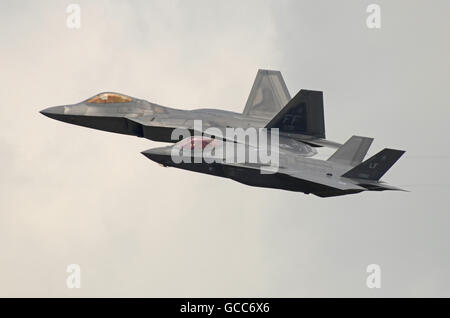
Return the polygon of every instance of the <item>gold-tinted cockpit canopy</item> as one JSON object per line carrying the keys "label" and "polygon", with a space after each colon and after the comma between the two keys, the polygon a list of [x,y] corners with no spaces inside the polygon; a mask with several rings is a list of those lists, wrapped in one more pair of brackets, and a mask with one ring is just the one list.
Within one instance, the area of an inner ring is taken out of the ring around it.
{"label": "gold-tinted cockpit canopy", "polygon": [[121,94],[115,93],[102,93],[98,95],[93,97],[87,101],[87,103],[98,104],[120,103],[127,103],[132,101],[132,98]]}

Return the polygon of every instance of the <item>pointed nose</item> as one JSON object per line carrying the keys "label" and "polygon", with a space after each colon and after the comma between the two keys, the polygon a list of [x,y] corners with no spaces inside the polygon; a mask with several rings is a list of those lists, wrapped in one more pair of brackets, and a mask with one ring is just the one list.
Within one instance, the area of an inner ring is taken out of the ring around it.
{"label": "pointed nose", "polygon": [[171,155],[170,150],[166,147],[160,147],[162,148],[157,148],[151,149],[141,152],[141,153],[149,159],[165,166],[169,166],[171,161]]}
{"label": "pointed nose", "polygon": [[142,154],[148,158],[152,160],[158,159],[166,155],[166,152],[159,148],[154,148],[156,149],[151,149],[144,151],[141,152],[141,154]]}
{"label": "pointed nose", "polygon": [[60,116],[63,116],[65,111],[65,107],[63,106],[56,106],[54,107],[50,107],[40,111],[40,113],[46,116],[54,119],[58,119],[62,117]]}

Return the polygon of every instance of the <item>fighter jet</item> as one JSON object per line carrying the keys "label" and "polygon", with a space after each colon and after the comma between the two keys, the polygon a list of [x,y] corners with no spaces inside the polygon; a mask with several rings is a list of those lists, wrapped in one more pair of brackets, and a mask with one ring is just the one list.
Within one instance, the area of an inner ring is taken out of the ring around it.
{"label": "fighter jet", "polygon": [[[52,107],[42,110],[41,113],[56,120],[96,129],[141,137],[156,141],[175,143],[170,146],[153,149],[143,152],[145,156],[161,164],[232,179],[251,186],[274,188],[314,194],[321,197],[328,197],[370,191],[401,190],[379,180],[405,151],[385,149],[366,161],[363,160],[372,142],[372,138],[353,136],[343,145],[326,139],[322,92],[302,89],[292,99],[279,71],[259,70],[243,112],[239,113],[215,109],[205,109],[183,110],[166,107],[127,95],[109,92],[99,94],[77,104]],[[225,131],[232,128],[241,130],[260,129],[269,131],[267,138],[270,142],[265,143],[229,138]],[[316,147],[326,147],[337,148],[336,152],[326,161],[313,158],[317,153]],[[244,158],[235,158],[225,151],[234,147],[243,148]],[[276,165],[261,158],[260,154],[268,149],[269,145],[271,155],[276,155]],[[174,133],[179,130],[188,132],[189,137]],[[277,136],[275,148],[272,140],[272,136]],[[186,150],[194,150],[194,155],[186,154]],[[203,153],[212,146],[213,153]],[[256,153],[257,160],[248,160]],[[216,129],[214,134],[208,133],[212,128]],[[187,158],[195,159],[190,163]],[[200,128],[195,124],[201,122]],[[181,149],[181,155],[176,153]],[[200,154],[196,151],[200,147]]]}
{"label": "fighter jet", "polygon": [[238,147],[238,143],[220,139],[201,136],[194,136],[181,141],[174,145],[152,149],[142,152],[143,155],[165,167],[173,167],[231,179],[247,185],[259,187],[280,189],[313,194],[320,197],[332,197],[358,193],[364,191],[404,190],[385,183],[379,180],[402,155],[405,151],[390,149],[384,149],[367,160],[363,160],[373,140],[372,138],[353,136],[327,160],[320,160],[309,157],[315,153],[311,147],[301,142],[297,142],[293,139],[280,140],[279,146],[275,151],[278,159],[276,165],[259,160],[253,161],[249,160],[250,154],[259,152],[260,144],[242,144],[245,158],[241,163],[236,158],[237,151],[227,151]]}
{"label": "fighter jet", "polygon": [[110,92],[101,93],[76,104],[66,105],[46,108],[40,112],[51,118],[64,122],[105,131],[142,137],[155,141],[175,143],[181,140],[171,135],[175,128],[189,129],[193,135],[196,130],[194,121],[201,121],[202,127],[200,132],[204,132],[208,127],[215,127],[223,131],[227,128],[278,128],[281,136],[290,137],[316,147],[324,146],[337,148],[341,144],[325,139],[325,128],[323,106],[323,93],[318,91],[302,90],[292,99],[280,72],[269,70],[259,70],[243,112],[239,113],[216,109],[204,109],[184,110],[166,107],[140,99],[122,94]]}

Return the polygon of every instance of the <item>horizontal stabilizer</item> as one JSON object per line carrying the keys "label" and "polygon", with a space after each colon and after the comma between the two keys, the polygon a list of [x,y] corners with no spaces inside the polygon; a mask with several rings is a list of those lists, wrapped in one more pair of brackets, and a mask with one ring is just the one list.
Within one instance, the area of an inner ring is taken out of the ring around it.
{"label": "horizontal stabilizer", "polygon": [[395,163],[406,151],[391,149],[385,149],[375,155],[352,169],[345,173],[342,177],[360,179],[372,180],[376,181],[380,179]]}
{"label": "horizontal stabilizer", "polygon": [[287,104],[266,126],[266,128],[278,128],[281,133],[288,133],[299,134],[316,137],[317,138],[325,138],[325,128],[323,102],[323,92],[319,91],[305,90],[300,90],[300,92],[292,99]]}
{"label": "horizontal stabilizer", "polygon": [[356,136],[352,136],[347,142],[340,147],[338,149],[328,160],[328,161],[340,164],[342,165],[355,166],[362,162],[370,147],[373,141],[373,138],[364,137]]}

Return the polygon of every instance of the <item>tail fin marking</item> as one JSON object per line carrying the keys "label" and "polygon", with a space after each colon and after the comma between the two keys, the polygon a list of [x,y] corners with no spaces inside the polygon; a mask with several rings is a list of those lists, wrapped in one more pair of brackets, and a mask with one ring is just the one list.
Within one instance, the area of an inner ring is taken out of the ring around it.
{"label": "tail fin marking", "polygon": [[386,148],[367,160],[342,175],[342,177],[351,178],[371,180],[378,181],[395,163],[405,152],[401,150],[389,149]]}
{"label": "tail fin marking", "polygon": [[301,134],[321,138],[325,138],[325,128],[323,102],[323,92],[319,91],[305,90],[301,90],[266,126],[266,128],[278,128],[280,132]]}

